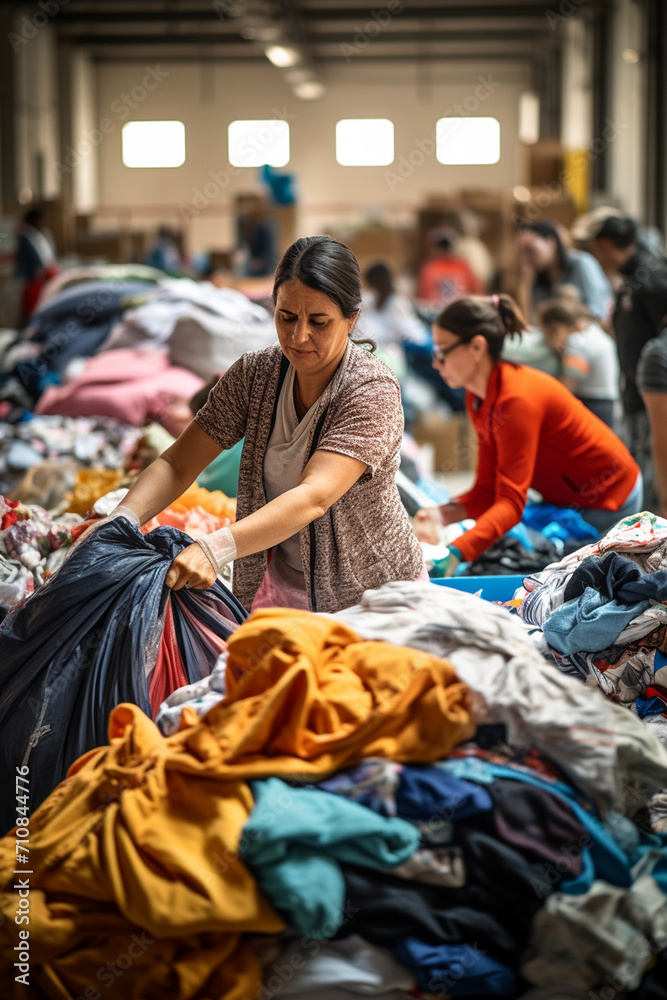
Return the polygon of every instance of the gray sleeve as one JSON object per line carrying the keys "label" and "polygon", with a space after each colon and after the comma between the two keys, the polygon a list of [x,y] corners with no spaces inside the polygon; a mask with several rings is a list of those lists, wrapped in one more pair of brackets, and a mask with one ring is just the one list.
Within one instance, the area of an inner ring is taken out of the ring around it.
{"label": "gray sleeve", "polygon": [[195,416],[194,420],[202,430],[206,433],[224,450],[231,448],[245,435],[246,429],[252,370],[253,351],[239,359],[224,373],[210,392],[207,401]]}
{"label": "gray sleeve", "polygon": [[636,383],[640,393],[667,393],[667,342],[660,337],[648,341],[642,350],[636,370]]}

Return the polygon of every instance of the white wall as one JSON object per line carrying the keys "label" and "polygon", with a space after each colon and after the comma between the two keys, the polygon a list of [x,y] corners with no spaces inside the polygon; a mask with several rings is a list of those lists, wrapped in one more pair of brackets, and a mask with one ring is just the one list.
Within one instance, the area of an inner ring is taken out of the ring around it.
{"label": "white wall", "polygon": [[[300,231],[306,231],[384,206],[395,220],[426,196],[458,188],[507,188],[524,181],[516,138],[519,94],[531,84],[528,67],[499,63],[354,64],[327,67],[324,76],[328,94],[317,103],[297,100],[277,69],[269,65],[199,65],[188,63],[159,64],[160,81],[154,87],[146,66],[136,63],[98,65],[97,71],[97,123],[105,119],[108,131],[100,145],[100,203],[107,210],[130,205],[137,225],[152,225],[160,216],[173,223],[189,220],[191,249],[228,247],[232,242],[229,208],[232,197],[241,191],[260,190],[256,169],[232,170],[227,159],[226,129],[230,121],[239,118],[287,118],[291,129],[291,161],[285,169],[297,175]],[[432,153],[422,160],[416,143],[433,138],[436,121],[465,100],[471,114],[498,117],[501,127],[501,157],[498,164],[486,166],[441,166]],[[121,130],[125,120],[178,119],[185,123],[187,161],[177,169],[128,169],[121,163]],[[394,121],[396,162],[390,167],[341,167],[335,162],[334,131],[336,120],[346,117],[387,117]],[[491,93],[478,89],[484,81]],[[208,197],[202,193],[208,183]]]}

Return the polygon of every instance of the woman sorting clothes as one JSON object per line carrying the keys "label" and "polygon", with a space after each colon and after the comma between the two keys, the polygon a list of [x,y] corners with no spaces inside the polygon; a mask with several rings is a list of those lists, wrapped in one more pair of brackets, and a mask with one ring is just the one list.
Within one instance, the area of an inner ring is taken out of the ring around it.
{"label": "woman sorting clothes", "polygon": [[[529,486],[538,491],[546,502],[579,509],[585,519],[603,534],[621,518],[642,509],[642,479],[638,466],[619,438],[560,382],[543,372],[502,360],[504,337],[523,332],[527,326],[514,301],[507,295],[487,297],[468,297],[455,300],[444,309],[433,327],[434,365],[450,387],[465,387],[467,408],[478,439],[478,456],[475,482],[470,490],[438,510],[444,525],[474,517],[476,525],[455,540],[447,570],[451,576],[459,562],[475,560],[522,518]],[[415,525],[426,541],[431,512],[418,512]]]}
{"label": "woman sorting clothes", "polygon": [[333,612],[357,603],[363,591],[393,580],[416,580],[424,572],[423,554],[394,485],[404,425],[398,381],[387,366],[351,339],[361,304],[361,277],[357,260],[346,246],[327,236],[301,238],[288,249],[277,267],[273,292],[278,345],[246,354],[219,379],[205,404],[175,443],[143,473],[111,516],[124,515],[140,526],[180,496],[219,453],[245,438],[240,466],[236,523],[187,546],[172,563],[165,582],[172,588],[210,586],[224,565],[234,559],[234,593],[247,608],[278,606]]}

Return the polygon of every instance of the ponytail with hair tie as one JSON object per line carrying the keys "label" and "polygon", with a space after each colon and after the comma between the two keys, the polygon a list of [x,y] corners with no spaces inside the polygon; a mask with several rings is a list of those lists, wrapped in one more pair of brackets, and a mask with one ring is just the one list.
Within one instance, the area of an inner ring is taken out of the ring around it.
{"label": "ponytail with hair tie", "polygon": [[487,342],[490,357],[494,362],[500,360],[505,336],[520,335],[528,327],[518,306],[510,296],[504,293],[490,296],[468,296],[453,300],[444,309],[436,321],[436,325],[451,332],[463,343],[469,343],[475,336],[482,335]]}

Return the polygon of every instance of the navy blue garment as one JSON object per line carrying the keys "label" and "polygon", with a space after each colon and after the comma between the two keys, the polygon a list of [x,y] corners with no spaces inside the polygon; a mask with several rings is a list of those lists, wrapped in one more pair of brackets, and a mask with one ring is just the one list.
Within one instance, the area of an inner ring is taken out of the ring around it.
{"label": "navy blue garment", "polygon": [[622,603],[633,603],[620,597],[620,592],[625,585],[638,580],[643,573],[635,563],[615,552],[609,552],[604,557],[590,556],[581,562],[566,585],[564,596],[566,602],[580,597],[589,586],[611,601],[616,598]]}
{"label": "navy blue garment", "polygon": [[420,989],[440,996],[465,997],[478,996],[515,996],[519,985],[516,974],[504,964],[481,952],[471,944],[449,944],[429,945],[415,938],[405,937],[396,942],[394,954],[398,961],[414,975]]}
{"label": "navy blue garment", "polygon": [[651,573],[643,573],[638,566],[629,559],[612,552],[601,558],[592,556],[584,559],[567,583],[564,595],[566,602],[579,597],[587,587],[593,588],[610,601],[614,599],[623,604],[629,605],[648,600],[660,602],[667,600],[667,570],[661,570]]}
{"label": "navy blue garment", "polygon": [[220,650],[193,634],[192,617],[225,640],[248,615],[238,601],[219,581],[206,591],[186,589],[171,592],[163,582],[174,557],[192,541],[186,534],[172,527],[160,527],[144,536],[124,518],[117,518],[96,529],[85,541],[76,547],[59,571],[0,624],[0,834],[14,825],[14,768],[26,763],[30,769],[30,807],[33,811],[63,779],[69,766],[86,751],[107,743],[107,722],[110,711],[121,702],[133,702],[150,716],[146,672],[154,662],[166,602],[170,600],[179,650],[190,683],[210,672]]}
{"label": "navy blue garment", "polygon": [[406,765],[400,773],[400,782],[395,797],[398,816],[405,819],[421,821],[434,819],[456,822],[492,809],[493,803],[489,792],[483,787],[456,777],[437,767]]}
{"label": "navy blue garment", "polygon": [[[88,357],[95,354],[109,335],[113,326],[133,299],[154,294],[156,287],[154,282],[133,278],[113,281],[86,281],[63,290],[51,303],[31,317],[27,331],[32,341],[43,345],[40,358],[46,369],[60,372],[73,357]],[[15,374],[20,378],[22,369],[19,363]]]}
{"label": "navy blue garment", "polygon": [[667,713],[667,699],[657,695],[648,699],[644,699],[637,697],[635,701],[635,705],[638,717],[642,719],[653,716],[662,715]]}

